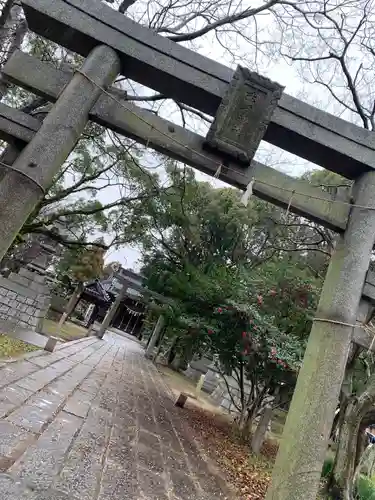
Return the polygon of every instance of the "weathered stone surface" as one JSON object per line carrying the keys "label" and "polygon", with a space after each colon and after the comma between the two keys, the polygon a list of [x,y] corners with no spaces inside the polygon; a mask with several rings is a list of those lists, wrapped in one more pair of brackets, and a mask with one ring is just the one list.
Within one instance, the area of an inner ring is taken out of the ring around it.
{"label": "weathered stone surface", "polygon": [[131,461],[125,462],[121,464],[114,462],[110,459],[108,459],[104,470],[98,500],[139,500],[139,487],[134,465]]}
{"label": "weathered stone surface", "polygon": [[163,454],[166,470],[171,470],[178,471],[186,473],[189,469],[186,458],[187,456],[183,453],[174,452],[168,448],[163,448]]}
{"label": "weathered stone surface", "polygon": [[140,488],[145,498],[152,500],[167,500],[168,498],[167,491],[168,489],[166,476],[161,474],[156,474],[147,470],[149,469],[138,468],[138,479]]}
{"label": "weathered stone surface", "polygon": [[26,499],[28,500],[80,500],[79,498],[74,495],[70,494],[69,495],[63,492],[53,489],[47,489],[49,490],[41,491],[37,491],[33,492],[31,496]]}
{"label": "weathered stone surface", "polygon": [[7,420],[21,427],[29,430],[33,432],[38,433],[42,431],[54,417],[65,400],[64,396],[58,393],[53,393],[50,389],[46,389],[30,399],[25,405],[10,414]]}
{"label": "weathered stone surface", "polygon": [[6,421],[0,421],[0,467],[1,471],[7,470],[18,457],[23,453],[25,449],[35,441],[35,435],[32,434]]}
{"label": "weathered stone surface", "polygon": [[12,384],[4,388],[0,391],[0,419],[12,411],[26,401],[33,393],[32,391],[25,389],[21,387],[16,384]]}
{"label": "weathered stone surface", "polygon": [[82,419],[66,413],[62,411],[34,445],[30,447],[24,455],[10,468],[10,472],[21,479],[25,480],[26,484],[34,489],[46,489],[50,487],[63,465],[64,458],[74,436],[82,424]]}
{"label": "weathered stone surface", "polygon": [[194,481],[185,473],[173,470],[169,472],[170,474],[173,486],[173,490],[176,494],[178,496],[182,498],[197,498],[197,490],[195,486]]}
{"label": "weathered stone surface", "polygon": [[[35,392],[41,389],[46,385],[56,378],[62,373],[56,370],[52,367],[49,367],[38,371],[34,374],[19,380],[18,385],[33,392]],[[69,369],[68,366],[66,371]],[[34,368],[35,370],[35,366],[33,364]]]}
{"label": "weathered stone surface", "polygon": [[31,491],[26,489],[24,485],[23,485],[17,480],[12,477],[4,474],[0,474],[0,500],[31,500]]}
{"label": "weathered stone surface", "polygon": [[68,400],[64,408],[65,411],[72,414],[82,418],[86,417],[95,396],[95,394],[90,393],[77,389],[73,394]]}
{"label": "weathered stone surface", "polygon": [[265,134],[273,113],[282,94],[283,87],[258,74],[240,66],[238,67],[216,113],[215,119],[207,135],[208,144],[248,165],[253,158],[259,145]]}
{"label": "weathered stone surface", "polygon": [[[56,353],[67,357],[60,359],[49,355],[54,363],[42,369],[30,360],[46,359],[47,354],[34,353],[27,363],[36,369],[33,384],[42,384],[41,377],[46,376],[43,388],[35,394],[19,385],[25,380],[28,387],[31,382],[28,375],[0,391],[0,399],[9,410],[6,418],[0,418],[0,469],[10,473],[20,484],[10,479],[0,479],[0,499],[33,500],[147,500],[205,500],[224,497],[214,475],[202,457],[198,459],[199,451],[195,444],[190,444],[191,434],[181,420],[182,416],[175,408],[156,368],[145,359],[140,347],[135,343],[111,334],[105,342],[82,341],[59,347]],[[22,372],[22,362],[8,363]],[[145,418],[138,417],[140,409],[149,411]],[[1,497],[2,480],[8,496]],[[14,409],[9,405],[18,405]],[[180,445],[181,438],[184,448]]]}
{"label": "weathered stone surface", "polygon": [[134,442],[136,437],[136,427],[131,427],[125,428],[116,426],[113,427],[108,447],[108,458],[119,465],[123,465],[127,463],[135,464],[136,460],[136,456],[137,448]]}
{"label": "weathered stone surface", "polygon": [[153,472],[160,473],[164,473],[164,464],[163,455],[161,452],[160,447],[151,448],[150,446],[146,446],[141,443],[137,443],[137,460],[139,465],[145,469]]}
{"label": "weathered stone surface", "polygon": [[107,445],[109,435],[111,420],[111,416],[106,410],[96,409],[90,412],[66,460],[64,467],[61,472],[60,477],[53,486],[57,489],[65,492],[74,494],[83,500],[91,500],[95,493],[97,486],[102,474],[102,461]]}
{"label": "weathered stone surface", "polygon": [[0,370],[0,387],[3,387],[24,377],[38,370],[38,368],[30,362],[26,361],[19,361],[21,362],[11,364],[4,367]]}
{"label": "weathered stone surface", "polygon": [[[39,318],[44,317],[48,309],[49,297],[49,289],[42,283],[44,277],[32,272],[27,271],[28,274],[23,273],[19,274],[11,273],[8,278],[0,277],[0,317],[3,325],[7,325],[4,331],[21,334],[22,329],[25,329],[23,341],[30,343],[34,343],[34,339],[32,335],[27,335],[27,330],[34,331],[38,324]],[[40,345],[37,341],[35,345]]]}
{"label": "weathered stone surface", "polygon": [[55,352],[51,354],[41,355],[30,360],[30,362],[42,368],[46,367],[65,357],[64,353],[60,351],[55,351]]}

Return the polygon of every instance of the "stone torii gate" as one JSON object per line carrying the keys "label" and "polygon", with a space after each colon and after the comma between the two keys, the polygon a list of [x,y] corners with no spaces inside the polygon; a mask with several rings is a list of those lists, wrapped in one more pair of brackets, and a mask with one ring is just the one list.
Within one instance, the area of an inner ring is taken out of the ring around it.
{"label": "stone torii gate", "polygon": [[[4,254],[36,203],[40,199],[79,138],[87,121],[92,120],[192,166],[245,190],[252,181],[254,194],[332,229],[339,234],[335,252],[331,260],[286,424],[267,500],[314,500],[318,489],[321,470],[351,342],[373,347],[372,339],[356,320],[359,314],[367,318],[369,306],[375,297],[375,280],[368,269],[375,236],[375,162],[373,134],[285,94],[280,86],[243,68],[238,68],[236,72],[160,36],[112,10],[98,0],[21,0],[30,29],[86,57],[83,67],[73,75],[50,66],[20,52],[14,54],[2,71],[9,80],[55,103],[42,123],[37,119],[0,103],[0,136],[18,148],[19,155],[4,162],[0,174],[0,258]],[[119,73],[216,118],[206,138],[195,134],[122,100],[110,86]],[[352,193],[330,194],[254,161],[253,156],[262,139],[355,181]]]}

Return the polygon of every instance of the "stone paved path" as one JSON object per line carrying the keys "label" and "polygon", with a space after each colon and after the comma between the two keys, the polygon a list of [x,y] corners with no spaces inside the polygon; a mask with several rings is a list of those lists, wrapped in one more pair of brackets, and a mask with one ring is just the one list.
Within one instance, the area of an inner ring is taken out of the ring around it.
{"label": "stone paved path", "polygon": [[137,343],[112,334],[103,339],[89,338],[63,345],[51,354],[41,351],[35,352],[18,361],[0,364],[0,500],[165,500],[210,500],[230,497],[219,476],[201,454],[185,420],[174,406],[167,388],[155,367],[144,358],[142,349]]}

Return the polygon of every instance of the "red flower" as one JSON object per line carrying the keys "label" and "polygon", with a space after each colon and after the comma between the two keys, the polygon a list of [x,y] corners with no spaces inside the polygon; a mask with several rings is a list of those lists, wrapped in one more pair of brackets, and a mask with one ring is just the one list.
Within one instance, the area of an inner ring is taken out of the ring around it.
{"label": "red flower", "polygon": [[247,332],[242,332],[242,338],[245,338],[243,339],[247,338]]}
{"label": "red flower", "polygon": [[258,295],[257,298],[258,305],[262,305],[263,303],[263,297],[262,295]]}
{"label": "red flower", "polygon": [[223,310],[220,306],[217,310],[218,313],[221,313]]}
{"label": "red flower", "polygon": [[211,329],[208,329],[207,333],[210,335],[211,335],[215,332]]}

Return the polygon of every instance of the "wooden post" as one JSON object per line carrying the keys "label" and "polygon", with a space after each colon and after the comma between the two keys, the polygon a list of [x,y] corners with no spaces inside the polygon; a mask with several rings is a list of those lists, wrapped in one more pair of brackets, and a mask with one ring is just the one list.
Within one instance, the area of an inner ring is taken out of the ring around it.
{"label": "wooden post", "polygon": [[154,347],[155,347],[157,342],[164,327],[165,323],[165,319],[163,315],[160,315],[152,333],[151,337],[146,350],[145,355],[146,357],[151,358],[153,354]]}
{"label": "wooden post", "polygon": [[128,287],[129,286],[124,284],[118,294],[115,300],[110,307],[103,321],[97,334],[98,338],[103,338],[104,335],[106,331],[114,317],[121,303],[121,302],[125,296]]}
{"label": "wooden post", "polygon": [[337,406],[353,332],[351,325],[355,323],[356,317],[374,242],[375,232],[375,171],[362,174],[355,183],[355,204],[372,207],[374,209],[352,208],[346,232],[339,238],[330,263],[313,325],[284,430],[283,436],[273,472],[272,481],[265,500],[316,500],[322,467],[324,461],[335,410]]}
{"label": "wooden post", "polygon": [[133,335],[136,327],[138,325],[139,317],[141,316],[137,316],[134,324],[132,328],[131,334]]}
{"label": "wooden post", "polygon": [[[101,95],[101,90],[84,76],[80,73],[76,73],[61,94],[34,137],[15,160],[12,168],[6,171],[0,182],[0,261],[32,211],[44,195],[44,191],[49,188],[55,176],[77,142],[88,120],[90,110]],[[82,71],[95,81],[98,85],[106,87],[113,82],[120,70],[118,55],[114,50],[105,46],[97,46],[89,54],[82,67]]]}

